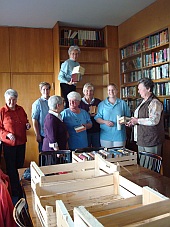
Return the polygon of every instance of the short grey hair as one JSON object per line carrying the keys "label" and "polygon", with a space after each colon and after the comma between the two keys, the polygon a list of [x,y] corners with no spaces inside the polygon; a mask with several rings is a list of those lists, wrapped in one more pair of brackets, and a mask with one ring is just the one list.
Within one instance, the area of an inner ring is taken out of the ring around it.
{"label": "short grey hair", "polygon": [[83,95],[86,89],[87,90],[90,86],[94,92],[94,85],[91,83],[86,83],[83,87]]}
{"label": "short grey hair", "polygon": [[50,110],[55,110],[57,106],[57,104],[62,104],[64,100],[61,96],[58,96],[55,95],[51,96],[48,100],[48,105]]}
{"label": "short grey hair", "polygon": [[81,95],[77,92],[74,91],[70,92],[67,96],[68,100],[73,99],[78,100],[76,101],[81,101]]}
{"label": "short grey hair", "polygon": [[77,46],[70,46],[69,50],[68,51],[69,56],[70,54],[73,50],[77,50],[80,55],[80,51],[81,52],[79,47]]}
{"label": "short grey hair", "polygon": [[17,99],[18,98],[18,94],[16,90],[12,89],[10,89],[6,90],[6,92],[4,94],[5,99],[7,96],[14,97]]}
{"label": "short grey hair", "polygon": [[39,84],[39,88],[41,92],[43,86],[48,86],[49,89],[51,89],[51,85],[47,82],[42,82]]}
{"label": "short grey hair", "polygon": [[152,79],[148,78],[143,78],[138,81],[138,85],[142,83],[146,89],[150,89],[150,92],[153,92],[154,85],[154,81],[153,83]]}

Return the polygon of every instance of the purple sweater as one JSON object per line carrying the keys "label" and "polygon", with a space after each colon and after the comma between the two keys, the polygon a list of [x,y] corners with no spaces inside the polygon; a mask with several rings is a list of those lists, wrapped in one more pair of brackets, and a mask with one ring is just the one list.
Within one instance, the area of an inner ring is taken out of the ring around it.
{"label": "purple sweater", "polygon": [[44,129],[45,137],[43,141],[43,145],[42,150],[45,151],[54,151],[52,150],[54,149],[49,147],[49,143],[56,143],[57,141],[60,150],[66,150],[67,139],[68,139],[67,129],[64,123],[65,122],[63,122],[55,116],[49,113],[48,113],[45,118],[44,125]]}
{"label": "purple sweater", "polygon": [[[101,101],[101,100],[96,98],[93,100],[95,101],[90,104],[85,103],[83,100],[81,100],[80,105],[79,107],[87,111],[88,113],[89,111],[89,107],[92,106],[96,106],[96,108]],[[95,133],[100,132],[100,125],[95,121],[94,116],[90,116],[92,123],[92,128],[88,129],[87,132],[88,133]]]}

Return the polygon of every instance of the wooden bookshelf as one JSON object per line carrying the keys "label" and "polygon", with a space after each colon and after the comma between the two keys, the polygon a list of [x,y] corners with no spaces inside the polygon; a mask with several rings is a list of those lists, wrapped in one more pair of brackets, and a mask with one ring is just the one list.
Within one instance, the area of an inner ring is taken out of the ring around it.
{"label": "wooden bookshelf", "polygon": [[146,77],[150,78],[155,82],[154,91],[155,95],[164,103],[165,120],[165,124],[166,136],[170,137],[170,113],[169,109],[170,89],[170,67],[169,34],[169,28],[165,28],[155,32],[141,39],[120,48],[120,67],[121,89],[121,97],[126,100],[131,110],[132,114],[141,101],[140,96],[139,98],[137,83],[141,78]]}
{"label": "wooden bookshelf", "polygon": [[[117,59],[118,47],[118,43],[117,39],[113,46],[113,39],[109,39],[111,38],[107,35],[110,31],[116,35],[113,36],[117,37],[117,29],[113,26],[107,26],[103,29],[85,28],[70,27],[60,26],[58,22],[53,29],[54,41],[54,59],[54,63],[56,83],[56,93],[61,95],[60,87],[58,79],[58,75],[61,65],[65,60],[69,58],[68,54],[68,50],[70,45],[79,45],[81,52],[79,56],[78,61],[83,68],[85,68],[85,73],[81,81],[77,85],[77,91],[82,95],[82,88],[85,83],[90,82],[94,84],[95,88],[95,97],[102,99],[106,98],[107,94],[106,92],[106,88],[115,72],[117,73],[119,69],[117,64],[113,66],[111,57],[110,52],[112,51],[114,55]],[[57,58],[56,60],[56,56],[60,56]]]}

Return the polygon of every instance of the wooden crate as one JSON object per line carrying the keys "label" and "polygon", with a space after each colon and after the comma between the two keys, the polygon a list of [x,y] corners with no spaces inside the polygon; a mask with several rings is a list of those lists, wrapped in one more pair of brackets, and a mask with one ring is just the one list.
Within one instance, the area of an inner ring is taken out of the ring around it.
{"label": "wooden crate", "polygon": [[68,211],[72,213],[74,207],[82,205],[88,207],[92,207],[96,205],[108,204],[116,200],[120,200],[136,196],[142,196],[142,188],[134,183],[119,175],[118,171],[112,174],[100,176],[92,178],[84,179],[78,179],[74,180],[62,181],[45,184],[41,187],[40,184],[36,184],[35,195],[35,209],[40,219],[44,226],[55,226],[56,222],[55,211],[56,213],[55,206],[55,200],[62,200],[65,204]]}
{"label": "wooden crate", "polygon": [[113,164],[103,159],[100,155],[96,155],[96,159],[92,161],[81,163],[80,162],[63,164],[46,166],[38,167],[36,163],[35,162],[31,162],[30,166],[31,172],[31,186],[33,190],[34,192],[36,183],[39,183],[41,187],[44,184],[55,182],[68,180],[83,179],[95,177],[112,173],[119,170],[119,165],[117,164]]}
{"label": "wooden crate", "polygon": [[[137,164],[137,152],[133,151],[130,150],[125,148],[125,151],[128,153],[125,155],[122,154],[121,156],[117,155],[116,156],[112,155],[112,158],[110,155],[106,156],[106,160],[112,163],[116,163],[118,162],[120,166],[124,166],[133,165]],[[74,163],[79,162],[83,162],[86,160],[83,160],[78,156],[83,153],[79,153],[73,152],[72,155],[72,162]],[[104,149],[111,152],[112,149]]]}
{"label": "wooden crate", "polygon": [[159,193],[148,187],[143,187],[142,196],[131,197],[123,200],[112,202],[108,204],[97,205],[90,207],[79,206],[74,208],[74,222],[63,201],[59,200],[56,201],[56,219],[58,227],[66,227],[71,226],[77,227],[81,226],[92,227],[99,227],[130,226],[147,226],[156,227],[160,226],[169,227],[170,216],[169,211],[170,199],[164,196]]}
{"label": "wooden crate", "polygon": [[[102,226],[107,226],[107,215],[110,219],[110,223],[114,223],[111,220],[112,215],[117,215],[121,212],[126,212],[137,209],[137,213],[139,208],[143,209],[142,207],[148,204],[162,200],[166,200],[168,198],[153,190],[147,187],[143,188],[137,185],[123,177],[119,175],[119,172],[114,172],[113,175],[109,175],[101,176],[93,178],[85,179],[79,179],[53,183],[40,186],[40,184],[36,184],[35,197],[35,208],[38,215],[43,226],[71,226],[73,225],[60,225],[55,223],[62,223],[68,220],[72,223],[70,220],[73,219],[73,211],[74,207],[83,206],[91,213],[95,216],[100,224],[105,224]],[[57,200],[62,200],[65,206],[65,211],[63,217],[62,215],[61,208],[59,212],[55,202]],[[95,225],[75,225],[74,222],[74,226],[93,226]],[[132,216],[132,211],[131,214],[131,219],[133,219]]]}

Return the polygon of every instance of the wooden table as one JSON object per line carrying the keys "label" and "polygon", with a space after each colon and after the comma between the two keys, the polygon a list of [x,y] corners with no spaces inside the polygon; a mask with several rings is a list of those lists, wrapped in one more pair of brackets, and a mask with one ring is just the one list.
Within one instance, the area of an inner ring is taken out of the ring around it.
{"label": "wooden table", "polygon": [[[162,194],[170,198],[170,178],[161,175],[153,171],[151,171],[138,165],[135,165],[131,166],[121,167],[120,174],[121,175],[131,181],[141,186],[141,187],[146,186],[148,186],[156,190]],[[42,226],[37,215],[36,214],[34,207],[34,194],[32,191],[31,186],[29,181],[23,180],[23,185],[25,192],[29,208],[30,215],[32,219],[34,226],[37,227]],[[21,176],[24,171],[24,169],[19,169],[19,173]]]}

